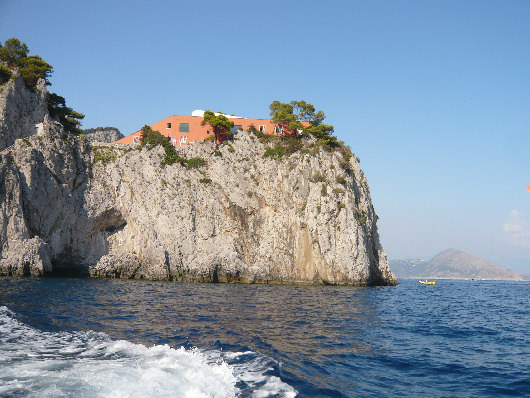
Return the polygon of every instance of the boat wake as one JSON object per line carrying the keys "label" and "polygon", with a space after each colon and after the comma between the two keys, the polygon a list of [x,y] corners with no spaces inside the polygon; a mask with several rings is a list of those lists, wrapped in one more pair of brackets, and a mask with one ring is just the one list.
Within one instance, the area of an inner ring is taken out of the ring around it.
{"label": "boat wake", "polygon": [[157,345],[150,347],[121,340],[113,340],[104,333],[88,332],[47,332],[30,327],[17,320],[15,314],[6,307],[0,306],[0,396],[55,397],[65,396],[102,397],[221,397],[250,396],[267,397],[272,396],[293,397],[297,394],[295,390],[270,372],[273,360],[253,352],[229,353],[218,351],[202,351],[198,349],[173,348],[167,345]]}

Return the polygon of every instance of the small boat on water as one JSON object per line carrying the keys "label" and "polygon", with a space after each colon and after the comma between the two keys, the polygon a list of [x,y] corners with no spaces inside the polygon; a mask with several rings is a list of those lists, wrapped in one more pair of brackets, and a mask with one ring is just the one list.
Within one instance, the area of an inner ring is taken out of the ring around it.
{"label": "small boat on water", "polygon": [[420,280],[419,281],[420,284],[429,285],[436,285],[436,281],[434,281],[436,280],[432,281],[424,280],[426,281]]}

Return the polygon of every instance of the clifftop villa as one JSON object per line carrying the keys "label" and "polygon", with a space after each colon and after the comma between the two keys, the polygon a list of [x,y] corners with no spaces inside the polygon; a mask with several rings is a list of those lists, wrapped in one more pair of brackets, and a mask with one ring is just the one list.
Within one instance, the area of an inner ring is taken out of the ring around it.
{"label": "clifftop villa", "polygon": [[[159,131],[162,135],[167,136],[173,146],[183,146],[198,141],[203,141],[207,138],[213,136],[213,131],[209,125],[201,125],[203,118],[204,111],[200,110],[194,110],[191,116],[173,115],[151,125],[150,127],[155,131]],[[234,127],[230,130],[235,134],[240,130],[247,130],[252,125],[262,133],[267,134],[283,135],[283,128],[275,124],[272,120],[266,119],[254,119],[246,118],[230,115],[224,115],[230,120],[234,122]],[[115,143],[132,144],[140,144],[141,129],[117,141]]]}

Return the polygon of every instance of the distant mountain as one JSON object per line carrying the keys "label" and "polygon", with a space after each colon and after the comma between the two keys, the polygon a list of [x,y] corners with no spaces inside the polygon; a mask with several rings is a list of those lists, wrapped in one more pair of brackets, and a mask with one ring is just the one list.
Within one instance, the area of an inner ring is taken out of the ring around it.
{"label": "distant mountain", "polygon": [[390,267],[393,273],[399,278],[424,278],[457,279],[509,280],[530,280],[530,276],[520,275],[514,271],[505,269],[497,266],[489,261],[462,251],[454,249],[448,249],[436,255],[435,257],[428,261],[416,259],[402,260],[390,260]]}

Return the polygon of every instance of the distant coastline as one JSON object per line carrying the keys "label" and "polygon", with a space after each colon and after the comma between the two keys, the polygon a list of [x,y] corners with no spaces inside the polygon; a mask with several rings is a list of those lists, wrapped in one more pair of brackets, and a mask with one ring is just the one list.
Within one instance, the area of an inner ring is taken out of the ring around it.
{"label": "distant coastline", "polygon": [[392,271],[398,279],[407,279],[426,278],[456,280],[505,281],[530,281],[530,276],[517,273],[515,271],[502,268],[494,264],[487,260],[456,249],[448,249],[438,254],[428,261],[421,259],[407,259],[403,260],[393,259],[389,260],[389,264]]}

